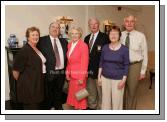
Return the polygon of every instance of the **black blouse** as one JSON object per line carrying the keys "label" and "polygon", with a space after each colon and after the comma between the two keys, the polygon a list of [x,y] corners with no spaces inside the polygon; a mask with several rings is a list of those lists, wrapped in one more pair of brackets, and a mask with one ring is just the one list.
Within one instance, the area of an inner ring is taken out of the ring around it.
{"label": "black blouse", "polygon": [[16,56],[14,60],[13,66],[13,70],[20,72],[19,79],[18,77],[17,84],[17,96],[18,102],[20,102],[26,104],[34,103],[38,103],[42,101],[44,97],[44,85],[42,71],[42,61],[40,57],[38,55],[29,44],[26,44],[19,52]]}

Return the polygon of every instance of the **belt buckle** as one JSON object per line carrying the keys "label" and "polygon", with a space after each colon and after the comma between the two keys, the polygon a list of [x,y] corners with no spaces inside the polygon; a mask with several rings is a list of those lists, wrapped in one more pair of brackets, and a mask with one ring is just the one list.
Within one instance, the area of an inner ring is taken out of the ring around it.
{"label": "belt buckle", "polygon": [[130,63],[130,64],[134,64],[139,63],[143,60],[139,61],[135,61]]}

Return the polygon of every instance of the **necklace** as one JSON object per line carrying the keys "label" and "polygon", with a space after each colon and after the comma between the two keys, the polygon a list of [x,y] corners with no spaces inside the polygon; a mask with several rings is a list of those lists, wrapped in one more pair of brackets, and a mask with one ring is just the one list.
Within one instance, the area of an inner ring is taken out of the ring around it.
{"label": "necklace", "polygon": [[111,49],[115,51],[119,49],[120,47],[120,43],[118,43],[112,44],[112,43],[109,45]]}

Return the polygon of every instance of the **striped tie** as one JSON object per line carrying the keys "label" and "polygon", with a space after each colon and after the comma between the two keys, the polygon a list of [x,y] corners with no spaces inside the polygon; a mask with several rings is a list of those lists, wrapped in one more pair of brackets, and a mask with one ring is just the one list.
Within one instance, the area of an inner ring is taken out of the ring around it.
{"label": "striped tie", "polygon": [[91,51],[92,44],[93,46],[94,35],[94,33],[90,41],[89,42],[89,48]]}
{"label": "striped tie", "polygon": [[60,65],[60,57],[57,45],[56,43],[56,39],[54,39],[54,49],[56,60],[56,67],[59,67]]}

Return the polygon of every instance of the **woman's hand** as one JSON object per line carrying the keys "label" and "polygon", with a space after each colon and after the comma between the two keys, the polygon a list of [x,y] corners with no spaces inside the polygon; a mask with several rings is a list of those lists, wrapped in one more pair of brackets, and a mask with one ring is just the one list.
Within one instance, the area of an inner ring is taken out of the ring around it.
{"label": "woman's hand", "polygon": [[20,72],[19,72],[15,70],[13,70],[13,73],[12,71],[14,79],[17,81],[20,75]]}
{"label": "woman's hand", "polygon": [[99,86],[102,86],[102,81],[100,75],[98,78],[98,82],[97,80]]}
{"label": "woman's hand", "polygon": [[71,80],[69,76],[66,76],[66,78],[69,82]]}
{"label": "woman's hand", "polygon": [[78,80],[78,82],[81,86],[83,84],[83,80]]}
{"label": "woman's hand", "polygon": [[118,89],[120,89],[124,88],[125,84],[125,82],[126,81],[122,80],[118,83]]}

